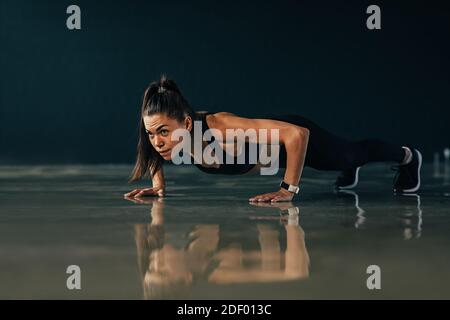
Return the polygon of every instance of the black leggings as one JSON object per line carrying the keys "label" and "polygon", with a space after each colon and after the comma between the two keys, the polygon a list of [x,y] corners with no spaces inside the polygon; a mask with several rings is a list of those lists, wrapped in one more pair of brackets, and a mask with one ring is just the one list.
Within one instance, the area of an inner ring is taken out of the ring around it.
{"label": "black leggings", "polygon": [[[405,153],[402,147],[398,145],[394,145],[378,139],[366,139],[358,141],[350,141],[335,135],[320,127],[313,122],[301,116],[295,115],[288,115],[284,116],[271,116],[270,119],[283,121],[307,128],[309,129],[310,133],[305,162],[305,166],[320,170],[346,170],[361,166],[370,162],[400,162],[404,159]],[[285,164],[287,159],[282,159],[284,152],[280,153],[280,165]]]}

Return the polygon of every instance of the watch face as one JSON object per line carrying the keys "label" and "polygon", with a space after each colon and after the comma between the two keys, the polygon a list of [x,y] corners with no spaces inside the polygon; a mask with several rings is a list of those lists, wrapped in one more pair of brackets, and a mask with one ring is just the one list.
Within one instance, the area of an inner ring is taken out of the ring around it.
{"label": "watch face", "polygon": [[298,186],[290,185],[286,183],[283,180],[280,184],[280,186],[289,191],[290,192],[294,193],[298,193],[299,188]]}

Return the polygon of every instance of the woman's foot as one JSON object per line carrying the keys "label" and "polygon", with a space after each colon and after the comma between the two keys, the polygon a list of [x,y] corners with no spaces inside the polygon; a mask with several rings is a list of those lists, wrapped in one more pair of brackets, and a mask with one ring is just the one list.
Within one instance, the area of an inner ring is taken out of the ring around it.
{"label": "woman's foot", "polygon": [[335,184],[335,188],[339,190],[345,190],[352,189],[357,186],[358,182],[359,171],[360,167],[355,168],[343,171],[341,173],[337,178]]}
{"label": "woman's foot", "polygon": [[422,162],[422,156],[420,152],[416,149],[409,147],[412,152],[412,157],[410,161],[406,164],[401,164],[397,166],[393,167],[397,172],[394,178],[394,193],[405,193],[416,192],[420,187],[420,173]]}

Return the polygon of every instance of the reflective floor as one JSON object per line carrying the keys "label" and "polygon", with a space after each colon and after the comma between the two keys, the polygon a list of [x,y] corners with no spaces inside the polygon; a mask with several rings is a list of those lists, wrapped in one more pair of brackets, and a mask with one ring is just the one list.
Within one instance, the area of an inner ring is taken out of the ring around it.
{"label": "reflective floor", "polygon": [[[0,299],[54,298],[151,299],[177,298],[207,299],[450,299],[450,184],[448,178],[441,175],[434,177],[431,166],[425,166],[423,172],[423,187],[419,195],[397,196],[392,194],[392,173],[386,165],[374,165],[361,168],[359,186],[353,191],[334,193],[332,186],[337,173],[305,169],[301,194],[295,202],[276,205],[250,205],[246,199],[257,194],[275,190],[281,177],[246,176],[236,177],[207,175],[191,167],[166,167],[168,196],[163,199],[146,198],[132,203],[121,196],[132,188],[126,182],[131,166],[78,166],[0,167]],[[68,290],[66,269],[71,265],[78,265],[81,271],[81,290]],[[369,290],[367,268],[372,265],[380,267],[380,289]]]}

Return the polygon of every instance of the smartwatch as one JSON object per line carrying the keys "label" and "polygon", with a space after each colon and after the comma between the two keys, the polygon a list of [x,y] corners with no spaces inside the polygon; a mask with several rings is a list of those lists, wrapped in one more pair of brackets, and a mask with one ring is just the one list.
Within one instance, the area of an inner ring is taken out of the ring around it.
{"label": "smartwatch", "polygon": [[299,187],[299,186],[292,185],[288,184],[283,181],[281,181],[280,186],[281,187],[289,191],[290,192],[297,194],[298,194],[300,188]]}

